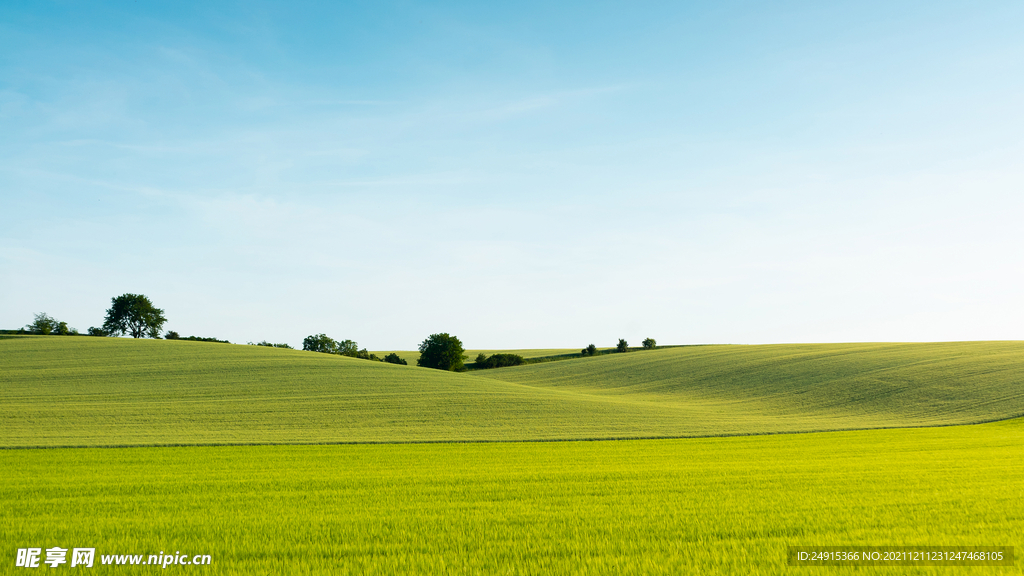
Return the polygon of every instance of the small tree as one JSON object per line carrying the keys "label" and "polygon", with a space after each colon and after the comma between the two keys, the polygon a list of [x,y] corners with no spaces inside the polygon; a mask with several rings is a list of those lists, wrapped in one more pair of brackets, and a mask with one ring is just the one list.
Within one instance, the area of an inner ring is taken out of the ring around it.
{"label": "small tree", "polygon": [[121,296],[112,298],[112,306],[107,311],[103,328],[109,335],[116,336],[126,334],[136,338],[146,337],[159,338],[160,329],[166,321],[162,309],[155,308],[150,300],[145,295],[137,294],[125,294]]}
{"label": "small tree", "polygon": [[167,331],[164,336],[165,339],[170,340],[177,340],[181,338],[179,333],[175,331]]}
{"label": "small tree", "polygon": [[58,322],[55,318],[51,317],[45,313],[39,313],[34,315],[34,322],[25,326],[25,330],[33,334],[47,335],[59,332],[60,325],[63,324],[66,330],[66,323]]}
{"label": "small tree", "polygon": [[597,347],[593,344],[589,344],[587,347],[581,350],[581,356],[592,356],[596,355]]}
{"label": "small tree", "polygon": [[482,352],[477,355],[475,362],[476,364],[480,364],[481,365],[487,362],[487,355]]}
{"label": "small tree", "polygon": [[384,357],[383,361],[389,363],[401,365],[407,365],[407,361],[401,358],[395,353],[389,353]]}
{"label": "small tree", "polygon": [[109,336],[104,329],[96,327],[90,327],[87,332],[89,336],[93,336],[104,337]]}
{"label": "small tree", "polygon": [[628,352],[628,344],[626,340],[620,338],[617,343],[616,350],[618,352]]}
{"label": "small tree", "polygon": [[431,335],[419,345],[420,357],[417,361],[418,366],[450,371],[460,371],[464,369],[464,350],[461,342],[457,337],[444,333]]}
{"label": "small tree", "polygon": [[652,338],[647,338],[641,342],[644,349],[649,350],[656,348],[656,340]]}

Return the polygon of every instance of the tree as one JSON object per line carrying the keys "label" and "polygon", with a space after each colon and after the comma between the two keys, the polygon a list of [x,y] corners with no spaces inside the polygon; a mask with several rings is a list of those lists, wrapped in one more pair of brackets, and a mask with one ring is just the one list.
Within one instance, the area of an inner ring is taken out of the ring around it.
{"label": "tree", "polygon": [[418,366],[450,371],[460,371],[464,369],[463,362],[466,358],[461,341],[457,337],[444,333],[431,335],[419,345],[420,357],[417,361]]}
{"label": "tree", "polygon": [[159,338],[160,329],[167,320],[163,315],[164,311],[155,307],[146,295],[136,294],[125,294],[121,296],[112,298],[112,307],[106,311],[106,318],[103,325],[103,330],[112,337],[126,334],[136,338],[148,337],[153,338]]}
{"label": "tree", "polygon": [[620,338],[616,347],[616,352],[628,352],[628,344],[626,340]]}
{"label": "tree", "polygon": [[315,336],[311,335],[306,337],[303,341],[303,350],[333,354],[338,352],[338,343],[331,338],[322,333]]}
{"label": "tree", "polygon": [[337,349],[336,353],[340,355],[352,357],[359,357],[359,349],[356,342],[348,339],[337,342]]}
{"label": "tree", "polygon": [[643,349],[650,350],[656,348],[657,344],[655,339],[651,338],[647,338],[642,341]]}
{"label": "tree", "polygon": [[407,361],[401,358],[395,353],[389,353],[384,357],[383,361],[389,363],[401,365],[407,365]]}
{"label": "tree", "polygon": [[169,331],[165,333],[164,338],[168,340],[177,340],[181,338],[179,333],[175,331]]}
{"label": "tree", "polygon": [[59,331],[60,324],[64,324],[66,329],[66,323],[58,322],[55,318],[51,317],[45,313],[39,313],[34,315],[34,322],[25,326],[25,330],[33,334],[48,335]]}
{"label": "tree", "polygon": [[581,350],[581,356],[592,356],[596,355],[597,348],[594,344],[590,344],[585,348]]}

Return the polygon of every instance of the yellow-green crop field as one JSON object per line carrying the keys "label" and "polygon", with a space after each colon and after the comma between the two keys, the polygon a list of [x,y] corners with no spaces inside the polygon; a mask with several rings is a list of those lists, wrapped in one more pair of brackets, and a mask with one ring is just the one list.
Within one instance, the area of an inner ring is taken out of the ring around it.
{"label": "yellow-green crop field", "polygon": [[[84,573],[149,574],[163,569],[152,565],[102,565],[104,556],[210,555],[208,566],[167,566],[173,572],[217,574],[783,574],[1021,574],[1024,530],[1024,342],[679,347],[457,374],[300,351],[212,343],[76,337],[0,338],[0,573],[35,573],[14,566],[17,549],[95,547],[95,566]],[[786,547],[799,545],[1014,546],[1019,560],[1014,566],[813,568],[786,566]]]}
{"label": "yellow-green crop field", "polygon": [[1024,422],[1014,420],[974,426],[677,440],[462,444],[45,449],[1,450],[0,529],[5,547],[2,572],[12,573],[16,547],[96,547],[96,574],[150,574],[162,570],[153,566],[99,566],[102,555],[210,554],[210,566],[169,566],[169,572],[215,574],[796,574],[1021,574],[1019,566],[1005,567],[794,568],[785,565],[787,545],[996,545],[1022,547],[1024,537]]}

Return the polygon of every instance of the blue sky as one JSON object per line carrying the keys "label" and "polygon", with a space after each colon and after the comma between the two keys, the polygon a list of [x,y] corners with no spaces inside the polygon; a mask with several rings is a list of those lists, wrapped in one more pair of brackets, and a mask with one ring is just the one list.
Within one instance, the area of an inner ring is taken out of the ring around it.
{"label": "blue sky", "polygon": [[111,297],[128,292],[146,294],[167,313],[169,330],[239,342],[268,340],[299,345],[305,335],[323,332],[374,349],[412,349],[430,333],[453,332],[470,348],[574,347],[653,337],[663,344],[1024,339],[1024,111],[1024,4],[1010,2],[660,3],[389,3],[241,2],[163,3],[143,2],[4,2],[0,17],[0,326],[16,329],[44,311],[82,330],[100,325]]}

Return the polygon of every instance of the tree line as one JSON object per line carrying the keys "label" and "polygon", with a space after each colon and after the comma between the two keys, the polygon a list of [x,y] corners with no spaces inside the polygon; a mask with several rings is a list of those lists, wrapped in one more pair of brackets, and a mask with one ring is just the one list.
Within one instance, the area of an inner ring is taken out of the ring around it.
{"label": "tree line", "polygon": [[399,357],[396,353],[391,353],[382,358],[368,351],[364,348],[360,350],[356,342],[348,339],[339,341],[329,337],[325,334],[307,336],[303,342],[303,350],[337,355],[402,365],[407,365],[407,361]]}
{"label": "tree line", "polygon": [[[160,331],[167,320],[162,309],[156,308],[146,295],[126,293],[111,299],[111,307],[107,310],[102,327],[89,327],[88,334],[92,336],[122,336],[160,338]],[[466,354],[460,339],[446,332],[429,335],[419,346],[420,357],[416,360],[418,366],[450,371],[464,371],[471,368],[465,365]],[[408,365],[407,361],[393,352],[381,358],[349,339],[336,340],[323,333],[307,336],[303,341],[303,350],[402,365]],[[18,332],[45,335],[80,335],[77,330],[45,313],[35,314],[34,321]],[[499,353],[488,356],[480,352],[471,369],[489,369],[516,366],[529,362],[520,355],[508,353]],[[166,331],[164,339],[230,343],[213,337],[181,336],[177,331]],[[599,351],[593,343],[580,351],[580,358],[608,353],[608,351]],[[265,340],[251,345],[291,349],[287,343],[271,343]],[[626,339],[619,339],[614,352],[622,353],[631,351]],[[653,338],[647,338],[641,343],[644,350],[656,349],[657,345]]]}

